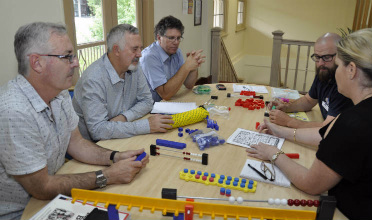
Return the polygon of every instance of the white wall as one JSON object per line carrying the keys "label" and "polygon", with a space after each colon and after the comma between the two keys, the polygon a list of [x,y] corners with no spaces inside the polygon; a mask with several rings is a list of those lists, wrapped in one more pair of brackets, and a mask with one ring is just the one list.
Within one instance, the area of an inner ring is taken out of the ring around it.
{"label": "white wall", "polygon": [[[247,0],[247,13],[244,45],[244,49],[238,50],[235,44],[240,44],[236,39],[230,40],[230,36],[227,37],[227,44],[231,56],[235,57],[244,51],[244,55],[233,60],[238,76],[248,83],[265,84],[269,84],[273,36],[272,32],[276,30],[281,30],[286,34],[282,35],[284,39],[294,39],[311,41],[315,41],[318,37],[327,32],[334,32],[340,34],[338,28],[346,29],[346,27],[352,28],[356,0],[279,0]],[[311,85],[314,74],[314,63],[311,59],[309,63],[310,74],[307,78],[307,85]],[[285,67],[285,61],[286,51],[283,47],[281,55],[282,57],[282,68]],[[295,58],[295,54],[296,49],[291,49],[291,56]],[[282,69],[282,81],[284,81],[284,69]],[[292,64],[290,68],[294,68],[295,64],[291,59]],[[229,10],[230,14],[235,12]],[[300,49],[304,52],[306,48]],[[291,78],[293,78],[293,73],[291,73]]]}
{"label": "white wall", "polygon": [[19,27],[25,24],[37,21],[64,23],[63,0],[0,0],[0,25],[1,35],[0,46],[1,50],[0,57],[0,64],[1,68],[0,73],[0,86],[4,84],[17,75],[17,62],[15,57],[13,44],[14,42],[14,36]]}
{"label": "white wall", "polygon": [[206,61],[199,69],[199,77],[205,77],[210,75],[210,64],[211,42],[211,34],[210,30],[213,24],[213,0],[202,0],[202,22],[200,26],[194,26],[194,9],[192,14],[183,14],[182,9],[182,0],[154,0],[154,26],[158,23],[160,19],[166,16],[171,15],[181,20],[185,28],[184,36],[184,41],[181,42],[180,47],[185,58],[186,56],[186,52],[193,50],[203,49],[205,51],[203,53],[206,57]]}

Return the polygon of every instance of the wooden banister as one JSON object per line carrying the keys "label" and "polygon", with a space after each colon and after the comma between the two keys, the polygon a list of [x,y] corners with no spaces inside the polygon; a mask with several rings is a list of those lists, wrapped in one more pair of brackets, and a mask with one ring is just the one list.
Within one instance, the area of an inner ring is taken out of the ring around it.
{"label": "wooden banister", "polygon": [[[300,93],[306,93],[306,84],[308,72],[310,53],[311,49],[314,45],[314,42],[307,41],[295,40],[283,39],[284,32],[278,30],[273,32],[272,31],[273,37],[273,43],[272,58],[270,78],[270,86],[277,87],[281,87],[288,88],[288,81],[289,63],[291,56],[291,50],[292,46],[297,47],[297,55],[295,59],[296,62],[294,72],[293,80],[292,89],[299,90]],[[287,45],[287,51],[285,71],[284,83],[282,86],[281,77],[281,55],[282,45]],[[307,48],[306,59],[306,66],[304,70],[299,70],[301,46]],[[301,89],[297,89],[297,81],[299,76],[299,71],[304,71],[304,75],[301,75],[301,79],[303,79],[303,84]]]}
{"label": "wooden banister", "polygon": [[281,47],[283,38],[282,37],[284,33],[283,31],[279,30],[272,32],[273,36],[273,41],[272,60],[271,65],[270,82],[270,86],[275,87],[280,87],[281,85],[281,70],[280,72],[281,66],[280,61]]}
{"label": "wooden banister", "polygon": [[372,4],[371,0],[357,0],[356,4],[354,17],[353,26],[352,30],[355,31],[361,29],[367,28],[371,28],[372,26]]}
{"label": "wooden banister", "polygon": [[211,31],[212,37],[211,60],[211,69],[212,83],[225,82],[239,82],[239,80],[227,50],[226,46],[223,41],[220,34],[222,29],[220,28],[213,28]]}

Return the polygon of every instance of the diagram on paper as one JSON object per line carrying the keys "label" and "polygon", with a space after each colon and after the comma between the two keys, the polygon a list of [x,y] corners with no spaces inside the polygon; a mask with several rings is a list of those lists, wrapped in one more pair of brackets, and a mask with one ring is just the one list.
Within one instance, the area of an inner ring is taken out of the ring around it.
{"label": "diagram on paper", "polygon": [[250,148],[251,145],[260,143],[261,142],[269,145],[276,146],[280,150],[284,142],[284,138],[279,138],[272,135],[265,134],[252,131],[239,128],[227,139],[227,143],[244,147],[249,148]]}

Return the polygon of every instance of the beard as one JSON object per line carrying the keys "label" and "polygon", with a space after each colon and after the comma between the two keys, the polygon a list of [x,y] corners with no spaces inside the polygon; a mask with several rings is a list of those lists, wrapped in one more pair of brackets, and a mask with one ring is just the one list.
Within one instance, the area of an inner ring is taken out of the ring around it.
{"label": "beard", "polygon": [[323,66],[316,67],[316,74],[321,82],[327,82],[331,80],[332,78],[333,80],[335,76],[335,72],[337,68],[337,67],[335,64],[334,66],[330,68]]}
{"label": "beard", "polygon": [[133,71],[137,70],[138,68],[139,62],[139,58],[135,58],[131,61],[133,62],[137,62],[137,65],[131,64],[130,65],[128,68],[128,70]]}
{"label": "beard", "polygon": [[131,64],[130,65],[128,68],[128,70],[133,71],[137,70],[138,68],[138,63],[137,65]]}

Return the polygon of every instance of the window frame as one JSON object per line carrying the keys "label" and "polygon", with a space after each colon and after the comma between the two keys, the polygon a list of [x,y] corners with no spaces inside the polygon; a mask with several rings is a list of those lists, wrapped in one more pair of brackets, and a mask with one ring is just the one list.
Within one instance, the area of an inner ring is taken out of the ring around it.
{"label": "window frame", "polygon": [[[76,35],[75,30],[75,17],[74,4],[73,0],[63,0],[64,15],[65,19],[66,28],[68,32],[69,37],[74,47],[74,54],[77,54],[78,50],[84,47],[88,47],[100,45],[106,45],[106,41],[107,33],[114,27],[118,24],[117,11],[117,0],[102,0],[103,20],[103,27],[104,37],[103,41],[92,42],[82,45],[77,45]],[[139,32],[143,42],[144,48],[150,44],[154,41],[153,35],[154,23],[154,0],[149,0],[145,1],[141,0],[136,0],[136,21]],[[73,81],[73,85],[75,85],[80,77],[79,72],[80,68],[75,68],[74,76]]]}
{"label": "window frame", "polygon": [[218,1],[222,1],[223,3],[223,28],[221,28],[221,37],[223,37],[227,35],[228,18],[227,14],[228,10],[228,0],[214,0],[213,3],[213,28],[217,27],[218,26],[214,26],[215,8],[215,2]]}
{"label": "window frame", "polygon": [[[235,32],[238,32],[246,29],[246,21],[247,1],[245,0],[237,0],[236,21],[236,28]],[[239,3],[243,3],[243,13],[242,11],[243,15],[242,22],[241,24],[238,24],[238,16],[240,12],[239,11]]]}

